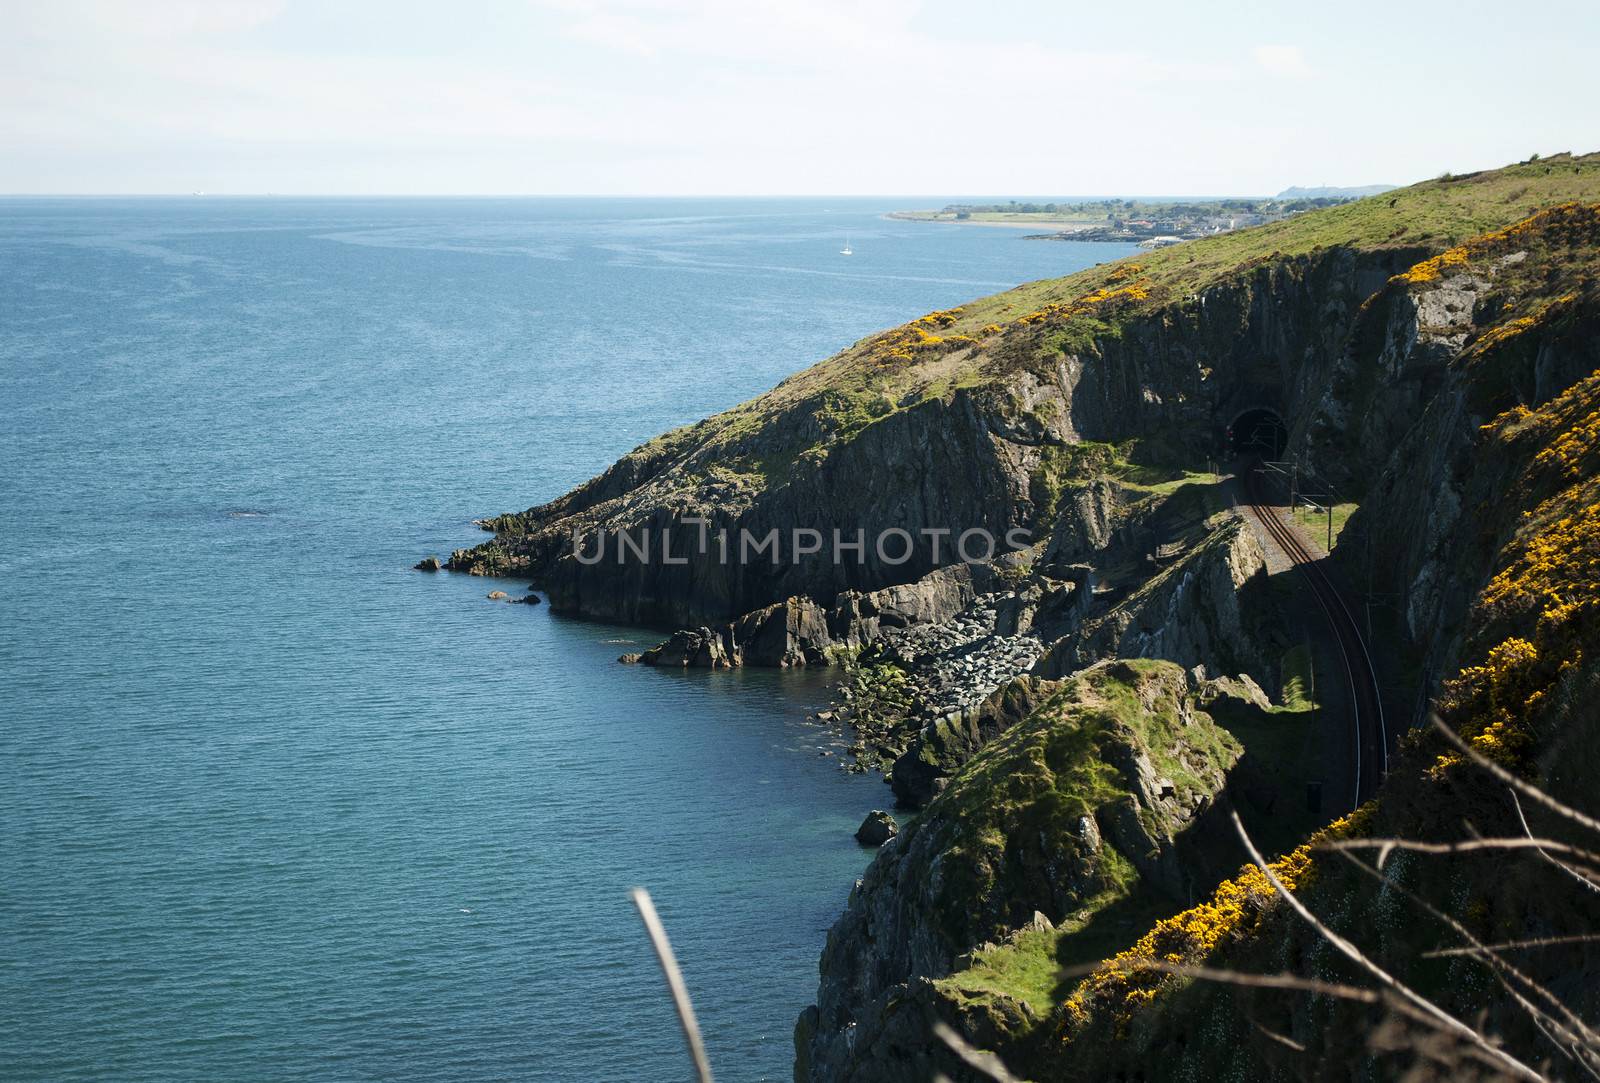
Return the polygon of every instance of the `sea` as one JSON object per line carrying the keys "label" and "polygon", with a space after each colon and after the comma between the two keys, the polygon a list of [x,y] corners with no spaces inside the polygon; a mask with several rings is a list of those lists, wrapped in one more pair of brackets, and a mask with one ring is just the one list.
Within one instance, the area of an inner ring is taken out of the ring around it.
{"label": "sea", "polygon": [[473,519],[549,501],[653,435],[740,402],[867,334],[941,307],[1127,254],[1128,246],[1028,240],[1018,230],[887,220],[884,212],[930,199],[319,199],[312,198],[0,199],[0,1078],[8,1081],[687,1080],[692,1072],[665,986],[627,891],[647,887],[676,949],[719,1079],[788,1079],[795,1017],[814,997],[824,935],[871,856],[851,836],[866,812],[891,802],[881,779],[843,773],[837,737],[805,720],[830,697],[826,673],[662,671],[616,664],[661,636],[487,599],[493,580],[412,571],[415,561],[484,539]]}

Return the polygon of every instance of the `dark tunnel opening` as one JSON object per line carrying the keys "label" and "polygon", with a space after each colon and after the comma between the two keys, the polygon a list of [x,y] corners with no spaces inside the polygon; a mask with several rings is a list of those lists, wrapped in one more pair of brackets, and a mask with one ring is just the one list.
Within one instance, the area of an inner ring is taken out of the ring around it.
{"label": "dark tunnel opening", "polygon": [[1253,456],[1270,461],[1281,460],[1287,446],[1287,425],[1275,411],[1265,408],[1253,408],[1242,412],[1228,428],[1228,437],[1231,450],[1237,455]]}

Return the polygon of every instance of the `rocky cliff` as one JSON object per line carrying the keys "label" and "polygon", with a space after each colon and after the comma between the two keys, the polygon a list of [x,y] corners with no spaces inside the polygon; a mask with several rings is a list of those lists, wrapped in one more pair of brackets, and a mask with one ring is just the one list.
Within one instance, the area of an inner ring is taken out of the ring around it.
{"label": "rocky cliff", "polygon": [[[1476,754],[1593,812],[1590,770],[1600,759],[1600,733],[1590,709],[1600,601],[1600,372],[1600,204],[1560,205],[1425,259],[1388,282],[1365,303],[1342,363],[1358,376],[1352,401],[1324,404],[1323,416],[1348,415],[1332,446],[1387,450],[1361,511],[1380,585],[1396,592],[1402,643],[1418,662],[1411,678]],[[1426,1036],[1411,1023],[1338,999],[1185,983],[1136,966],[1144,957],[1272,973],[1285,970],[1362,984],[1372,977],[1341,959],[1327,938],[1276,905],[1272,888],[1248,867],[1200,906],[1156,924],[1125,954],[1059,995],[1047,1037],[989,1036],[1035,1079],[1095,1079],[1142,1071],[1181,1050],[1185,1070],[1196,1078],[1271,1073],[1328,1079],[1356,1072],[1472,1074],[1461,1042]],[[1587,948],[1516,956],[1510,992],[1491,977],[1502,966],[1472,944],[1589,935],[1593,928],[1593,886],[1538,857],[1402,857],[1383,870],[1357,868],[1311,846],[1280,858],[1276,871],[1329,925],[1392,974],[1557,1077],[1579,1072],[1595,1051],[1569,1028],[1600,1013],[1600,957]],[[1423,729],[1406,735],[1377,802],[1334,834],[1368,833],[1437,843],[1532,832],[1586,847],[1595,839],[1510,788]],[[1401,432],[1394,402],[1417,399]]]}
{"label": "rocky cliff", "polygon": [[[1141,968],[1141,960],[1211,964],[1357,981],[1321,938],[1284,911],[1266,878],[1218,840],[1215,809],[1233,807],[1273,854],[1278,877],[1391,969],[1537,1054],[1548,1019],[1527,1017],[1476,957],[1427,957],[1462,941],[1411,896],[1484,939],[1582,933],[1585,889],[1528,855],[1492,876],[1470,858],[1398,859],[1382,887],[1317,846],[1373,831],[1435,840],[1522,829],[1504,789],[1464,756],[1408,729],[1433,702],[1474,751],[1593,810],[1586,769],[1600,765],[1592,711],[1600,604],[1600,293],[1600,158],[1562,156],[1413,188],[1021,287],[875,335],[741,407],[643,445],[592,482],[546,505],[487,521],[496,537],[450,558],[454,571],[527,576],[563,611],[682,629],[645,658],[657,665],[793,665],[852,660],[840,718],[857,726],[863,760],[884,766],[903,804],[926,807],[878,854],[828,939],[817,1001],[797,1027],[798,1079],[964,1078],[929,1036],[939,1018],[1036,1079],[1388,1075],[1428,1060],[1380,1013],[1298,992],[1242,993]],[[1332,813],[1310,797],[1315,706],[1291,691],[1285,655],[1302,631],[1289,574],[1273,574],[1217,462],[1240,448],[1232,425],[1244,416],[1274,418],[1270,453],[1292,459],[1296,490],[1356,510],[1324,565],[1370,633],[1396,754],[1376,804],[1304,841]],[[1562,1001],[1545,1014],[1596,1009],[1593,953],[1526,964]],[[964,554],[951,542],[970,529],[1002,540],[993,553]],[[872,543],[903,532],[905,560]],[[1531,828],[1568,838],[1548,814]],[[739,549],[773,536],[782,551]],[[1087,978],[1062,972],[1102,960]]]}
{"label": "rocky cliff", "polygon": [[[1058,686],[1036,689],[1040,704],[981,751],[906,830],[884,847],[853,892],[822,956],[820,998],[796,1029],[801,1079],[920,1080],[950,1059],[926,1045],[928,1020],[947,1008],[932,983],[973,965],[974,953],[1022,928],[1047,929],[1068,921],[1081,924],[1135,892],[1139,884],[1173,902],[1189,901],[1196,886],[1213,883],[1215,860],[1206,854],[1205,822],[1241,747],[1197,705],[1191,677],[1172,663],[1109,662],[1088,669]],[[1019,1000],[1014,1009],[1025,1016],[1036,1008]]]}
{"label": "rocky cliff", "polygon": [[[1114,497],[1103,489],[1080,490],[1114,472],[1169,480],[1224,454],[1229,423],[1247,408],[1268,407],[1288,422],[1290,447],[1313,456],[1330,482],[1353,487],[1371,477],[1431,394],[1432,365],[1417,351],[1382,379],[1352,364],[1346,348],[1368,300],[1396,273],[1484,226],[1505,226],[1533,207],[1591,190],[1597,167],[1592,159],[1554,159],[1494,174],[1423,185],[1270,226],[1097,267],[1069,278],[1036,283],[874,335],[740,407],[646,443],[587,484],[545,505],[485,520],[495,539],[450,557],[455,571],[525,576],[546,590],[555,609],[581,615],[677,628],[719,627],[795,597],[833,611],[841,594],[914,583],[932,571],[1053,540],[1049,561],[1070,563],[1100,542]],[[755,652],[761,662],[805,655],[799,651]],[[724,642],[729,660],[744,652]]]}
{"label": "rocky cliff", "polygon": [[[1600,736],[1590,711],[1600,600],[1600,351],[1600,204],[1559,204],[1430,255],[1386,278],[1353,305],[1336,298],[1323,345],[1305,356],[1326,384],[1308,389],[1288,435],[1306,468],[1364,498],[1350,529],[1361,544],[1337,549],[1333,561],[1395,607],[1388,678],[1401,705],[1435,696],[1445,720],[1478,753],[1593,811],[1587,779],[1600,758]],[[895,898],[886,886],[941,868],[943,849],[915,857],[910,849],[878,859],[835,930],[851,947],[829,943],[818,1007],[801,1020],[798,1078],[890,1078],[907,1060],[961,1077],[928,1035],[940,1018],[1034,1079],[1344,1077],[1352,1073],[1469,1073],[1472,1056],[1400,1019],[1337,999],[1186,982],[1138,966],[1143,958],[1369,983],[1371,976],[1341,960],[1324,936],[1288,913],[1259,872],[1247,866],[1190,910],[1150,920],[1142,937],[1107,937],[1095,922],[1023,919],[939,972],[920,956],[892,971],[903,978],[881,1005],[837,996],[838,960],[852,951],[879,958],[870,897]],[[1592,933],[1593,888],[1541,857],[1398,858],[1386,871],[1359,870],[1318,849],[1332,839],[1370,833],[1436,841],[1533,832],[1584,847],[1596,840],[1550,813],[1520,808],[1486,771],[1419,731],[1404,738],[1378,802],[1282,854],[1276,876],[1387,970],[1526,1057],[1577,1071],[1595,1052],[1573,1027],[1600,1014],[1600,959],[1588,948],[1516,960],[1515,994],[1492,980],[1496,965],[1470,945],[1579,937]],[[1155,568],[1110,607],[1093,610],[1032,672],[1064,673],[1104,652],[1227,654],[1226,636],[1206,636],[1194,613],[1232,615],[1248,609],[1249,555],[1233,553],[1205,575]],[[1027,727],[1010,719],[1036,688],[1025,683],[923,733],[916,763],[955,774],[950,789]],[[1073,492],[1040,556],[1115,564],[1115,536],[1132,526],[1114,490],[1094,483]],[[1116,955],[1087,978],[1049,982],[1068,961]],[[1052,855],[1069,862],[1081,849],[1064,830]],[[1170,605],[1170,598],[1203,583],[1208,593],[1192,605]],[[1400,712],[1402,726],[1424,717]]]}

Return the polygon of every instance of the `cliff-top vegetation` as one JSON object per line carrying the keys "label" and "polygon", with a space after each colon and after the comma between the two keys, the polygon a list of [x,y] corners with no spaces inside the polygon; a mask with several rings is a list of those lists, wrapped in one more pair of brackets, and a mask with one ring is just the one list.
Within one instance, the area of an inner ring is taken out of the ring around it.
{"label": "cliff-top vegetation", "polygon": [[[1166,304],[1188,304],[1203,291],[1278,259],[1307,255],[1322,248],[1395,249],[1430,258],[1483,233],[1505,228],[1546,206],[1569,201],[1600,201],[1600,154],[1543,157],[1494,171],[1440,178],[1251,229],[1206,238],[1104,264],[1061,278],[1036,281],[869,336],[838,354],[781,382],[773,391],[716,416],[657,438],[639,449],[644,455],[683,454],[698,448],[714,449],[724,461],[743,462],[760,482],[779,480],[794,456],[824,456],[832,444],[893,413],[927,399],[1007,378],[1017,364],[1039,364],[1067,352],[1092,349],[1097,336],[1114,335],[1125,320]],[[810,416],[805,444],[762,457],[752,455],[745,445],[777,415],[797,410]]]}

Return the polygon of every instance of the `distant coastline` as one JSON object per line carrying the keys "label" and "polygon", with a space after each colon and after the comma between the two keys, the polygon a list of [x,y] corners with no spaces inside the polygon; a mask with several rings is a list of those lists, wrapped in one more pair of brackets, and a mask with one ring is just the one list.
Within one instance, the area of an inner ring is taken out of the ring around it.
{"label": "distant coastline", "polygon": [[1172,199],[1106,198],[1082,200],[1030,201],[1009,200],[986,203],[950,203],[939,209],[904,210],[885,213],[886,219],[1042,230],[1027,239],[1130,242],[1155,247],[1279,221],[1309,211],[1318,210],[1389,190],[1388,186],[1378,185],[1357,188],[1288,188],[1275,196]]}
{"label": "distant coastline", "polygon": [[1067,219],[1051,217],[1025,218],[1021,216],[996,216],[992,218],[958,218],[944,211],[921,210],[887,212],[881,216],[886,219],[907,221],[934,222],[967,226],[981,226],[1014,229],[1025,229],[1059,225],[1064,229],[1088,227]]}

